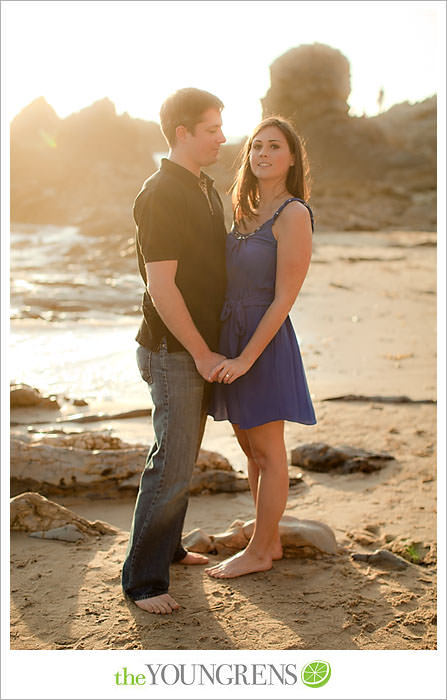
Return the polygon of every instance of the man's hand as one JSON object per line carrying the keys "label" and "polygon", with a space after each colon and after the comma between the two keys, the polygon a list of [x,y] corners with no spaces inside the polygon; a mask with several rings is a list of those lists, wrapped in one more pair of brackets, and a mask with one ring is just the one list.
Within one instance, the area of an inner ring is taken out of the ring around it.
{"label": "man's hand", "polygon": [[207,381],[210,382],[214,381],[211,376],[211,372],[218,364],[227,359],[222,354],[211,352],[211,351],[205,355],[199,357],[194,359],[196,367],[201,376]]}

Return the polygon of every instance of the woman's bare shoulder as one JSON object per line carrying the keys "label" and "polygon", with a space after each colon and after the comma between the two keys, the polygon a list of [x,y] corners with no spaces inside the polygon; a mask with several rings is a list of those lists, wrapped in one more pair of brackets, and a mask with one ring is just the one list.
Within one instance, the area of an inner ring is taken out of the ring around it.
{"label": "woman's bare shoulder", "polygon": [[309,209],[301,201],[293,200],[287,204],[281,212],[276,221],[278,231],[280,232],[284,230],[302,230],[303,227],[312,229],[311,219]]}

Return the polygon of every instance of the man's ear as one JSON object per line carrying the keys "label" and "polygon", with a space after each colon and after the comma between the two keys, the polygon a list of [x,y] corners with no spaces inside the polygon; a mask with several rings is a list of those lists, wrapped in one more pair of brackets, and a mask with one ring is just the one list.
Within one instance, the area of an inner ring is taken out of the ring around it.
{"label": "man's ear", "polygon": [[186,137],[187,130],[185,126],[183,125],[178,125],[176,128],[176,138],[177,142],[184,142],[184,141]]}

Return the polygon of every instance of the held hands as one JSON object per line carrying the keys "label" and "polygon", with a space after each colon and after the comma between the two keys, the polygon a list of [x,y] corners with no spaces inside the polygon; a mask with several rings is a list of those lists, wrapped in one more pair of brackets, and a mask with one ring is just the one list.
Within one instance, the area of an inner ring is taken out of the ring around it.
{"label": "held hands", "polygon": [[241,356],[231,359],[225,359],[215,366],[210,373],[207,381],[216,381],[220,383],[225,383],[230,384],[249,370],[253,363],[249,361]]}

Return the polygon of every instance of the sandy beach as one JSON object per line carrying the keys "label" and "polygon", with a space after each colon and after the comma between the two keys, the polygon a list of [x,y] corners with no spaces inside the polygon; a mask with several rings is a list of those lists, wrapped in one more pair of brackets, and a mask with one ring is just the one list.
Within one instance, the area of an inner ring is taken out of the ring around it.
{"label": "sandy beach", "polygon": [[[164,617],[147,615],[122,597],[120,575],[135,498],[89,498],[72,495],[48,497],[90,520],[100,519],[119,528],[119,532],[75,544],[35,539],[22,532],[11,532],[11,649],[436,649],[436,236],[429,232],[323,233],[316,235],[314,253],[309,275],[291,315],[299,339],[318,421],[316,427],[286,423],[286,446],[289,452],[302,443],[321,442],[387,452],[395,458],[375,473],[330,474],[303,470],[303,480],[291,489],[286,513],[298,518],[321,520],[332,528],[337,538],[338,554],[287,558],[274,563],[273,570],[221,583],[206,576],[202,567],[171,567],[171,592],[181,605],[179,613]],[[58,390],[89,399],[88,411],[142,408],[151,404],[134,365],[134,338],[139,316],[127,316],[119,326],[103,321],[102,325],[63,321],[59,326],[40,320],[23,319],[12,322],[12,341],[23,348],[24,341],[34,341],[36,350],[27,367],[12,360],[14,378],[45,390]],[[210,534],[224,530],[236,518],[244,520],[254,516],[249,492],[200,495],[191,498],[184,532],[200,527]],[[236,469],[246,469],[230,425],[208,420],[203,447],[223,454]],[[128,442],[149,444],[153,433],[149,418],[80,425],[78,430],[106,430]],[[354,552],[371,552],[382,547],[414,561],[402,572],[351,560]],[[11,428],[14,436],[27,434],[27,426],[42,418],[43,413],[30,408],[11,411],[11,419],[24,425]],[[416,402],[330,401],[326,399],[348,394],[375,397],[406,396]],[[95,337],[112,338],[115,330],[117,341],[101,360],[87,352]],[[49,333],[55,338],[57,372],[51,373],[51,354],[47,349]],[[80,341],[81,364],[76,359],[76,328],[87,328]],[[61,364],[60,355],[71,341],[72,352]],[[48,354],[39,360],[39,348]]]}

